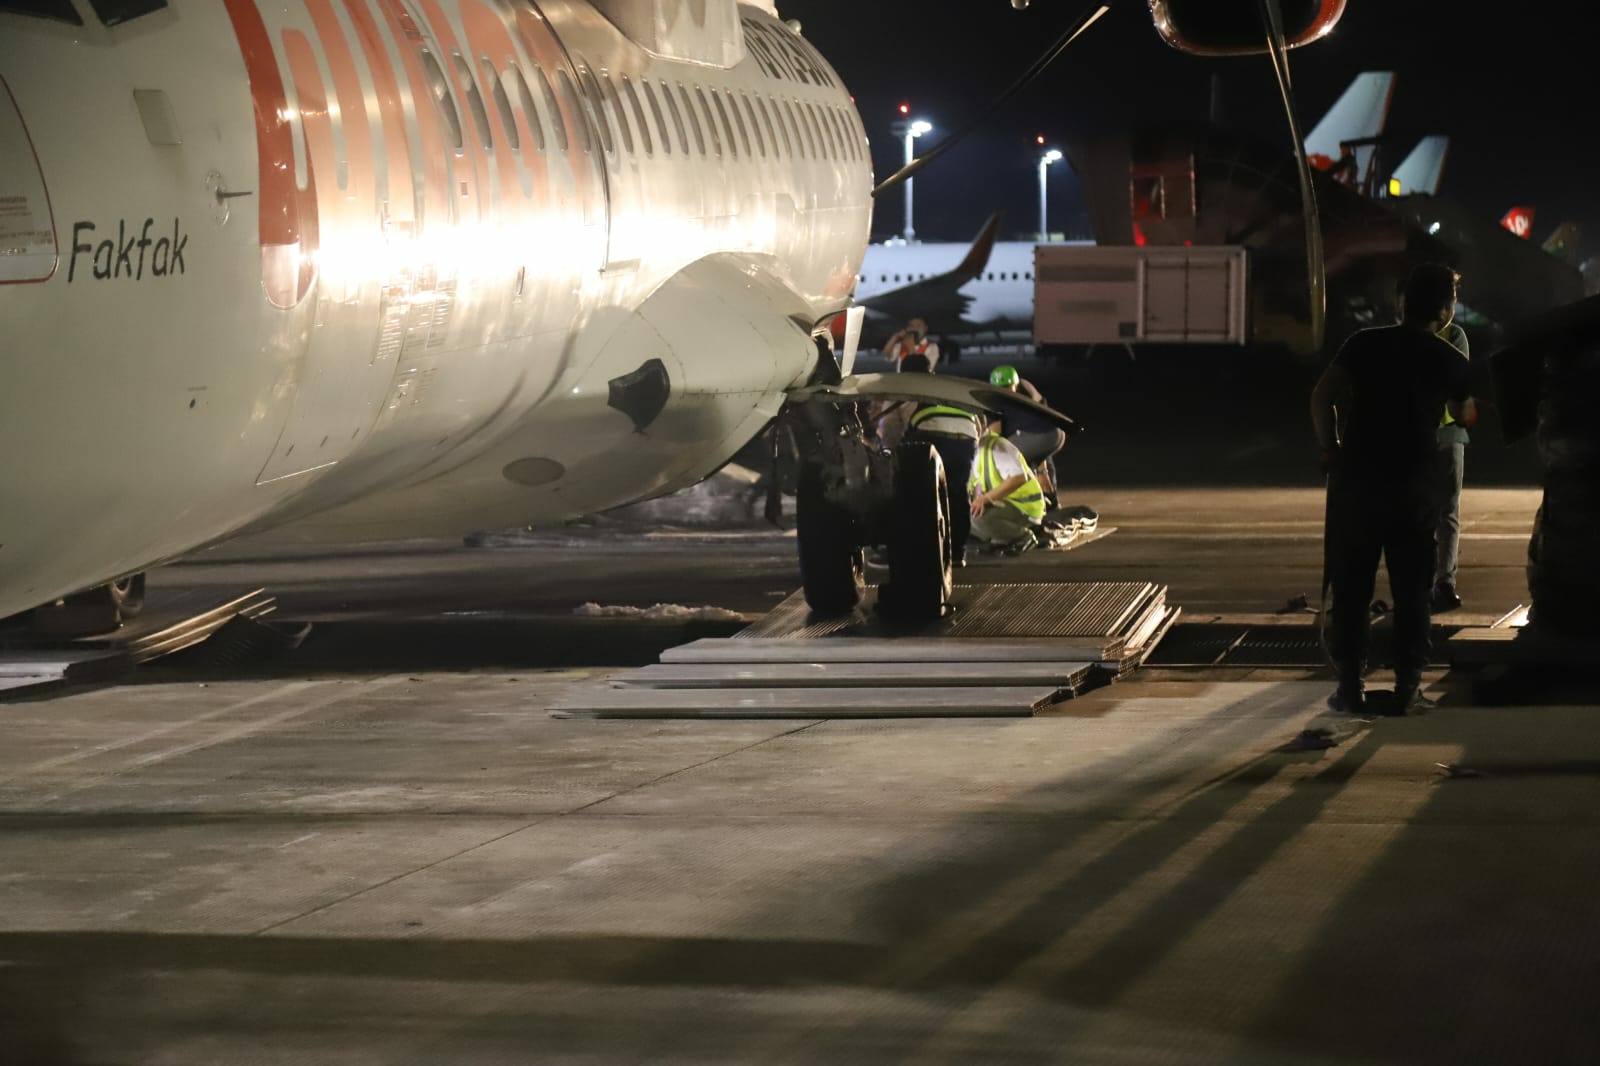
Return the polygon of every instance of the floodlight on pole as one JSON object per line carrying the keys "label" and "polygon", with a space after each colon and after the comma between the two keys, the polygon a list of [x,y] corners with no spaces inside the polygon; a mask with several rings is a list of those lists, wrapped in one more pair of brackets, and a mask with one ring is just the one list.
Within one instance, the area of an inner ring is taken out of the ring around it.
{"label": "floodlight on pole", "polygon": [[1048,211],[1048,167],[1064,158],[1061,150],[1049,149],[1041,155],[1038,164],[1039,202],[1039,226],[1038,239],[1041,244],[1049,240],[1047,223]]}
{"label": "floodlight on pole", "polygon": [[[915,139],[933,131],[933,125],[924,119],[902,121],[895,123],[895,132],[901,134],[904,140],[904,165],[909,166],[915,158]],[[908,178],[905,182],[905,213],[903,239],[908,243],[915,241],[915,232],[913,220],[913,207],[914,203],[913,180]],[[901,115],[909,114],[909,105],[901,104],[900,109]]]}

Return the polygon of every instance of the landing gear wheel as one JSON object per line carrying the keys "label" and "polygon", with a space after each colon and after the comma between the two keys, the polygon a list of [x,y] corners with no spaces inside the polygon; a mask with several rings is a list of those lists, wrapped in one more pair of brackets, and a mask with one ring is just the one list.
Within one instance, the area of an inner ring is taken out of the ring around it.
{"label": "landing gear wheel", "polygon": [[953,593],[952,548],[949,492],[942,460],[930,444],[905,443],[895,449],[894,509],[889,524],[889,550],[890,580],[880,596],[880,605],[896,621],[912,623],[930,621],[940,618]]}
{"label": "landing gear wheel", "polygon": [[826,497],[822,467],[807,463],[800,470],[797,489],[798,528],[797,533],[802,581],[806,602],[813,612],[826,615],[847,614],[859,605],[865,589],[864,560],[853,517]]}

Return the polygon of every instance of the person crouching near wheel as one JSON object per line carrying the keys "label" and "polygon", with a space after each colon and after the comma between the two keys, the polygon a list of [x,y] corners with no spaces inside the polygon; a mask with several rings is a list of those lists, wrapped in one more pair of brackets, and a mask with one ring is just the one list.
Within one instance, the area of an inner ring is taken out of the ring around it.
{"label": "person crouching near wheel", "polygon": [[1014,553],[1030,549],[1039,543],[1039,531],[1046,511],[1045,494],[1039,480],[1020,450],[1004,436],[1004,424],[997,418],[990,421],[978,443],[968,487],[973,536],[998,550]]}

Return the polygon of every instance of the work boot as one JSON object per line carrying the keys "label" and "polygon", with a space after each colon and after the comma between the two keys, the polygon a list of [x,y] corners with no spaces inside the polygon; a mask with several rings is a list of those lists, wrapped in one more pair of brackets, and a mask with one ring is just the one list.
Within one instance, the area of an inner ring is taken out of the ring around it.
{"label": "work boot", "polygon": [[1437,702],[1422,694],[1420,681],[1401,680],[1397,682],[1392,705],[1385,709],[1384,713],[1388,716],[1397,717],[1417,717],[1425,715],[1437,708]]}
{"label": "work boot", "polygon": [[1363,714],[1367,710],[1363,683],[1359,677],[1341,679],[1335,691],[1328,699],[1328,706],[1335,712],[1357,715]]}
{"label": "work boot", "polygon": [[1462,606],[1462,599],[1451,584],[1440,584],[1434,588],[1431,598],[1432,610],[1437,613],[1452,611],[1458,609]]}

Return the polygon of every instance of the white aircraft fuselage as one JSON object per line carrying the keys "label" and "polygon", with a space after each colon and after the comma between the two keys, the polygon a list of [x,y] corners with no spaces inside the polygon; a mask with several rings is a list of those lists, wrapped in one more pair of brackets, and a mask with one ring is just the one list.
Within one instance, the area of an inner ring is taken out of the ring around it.
{"label": "white aircraft fuselage", "polygon": [[68,21],[0,13],[0,617],[248,531],[358,541],[553,522],[673,491],[706,476],[755,435],[815,366],[814,330],[849,303],[869,230],[871,177],[865,130],[837,74],[770,6],[722,0],[183,0],[108,28],[85,1],[61,0]]}

